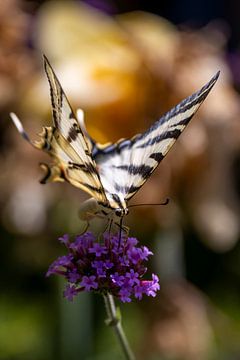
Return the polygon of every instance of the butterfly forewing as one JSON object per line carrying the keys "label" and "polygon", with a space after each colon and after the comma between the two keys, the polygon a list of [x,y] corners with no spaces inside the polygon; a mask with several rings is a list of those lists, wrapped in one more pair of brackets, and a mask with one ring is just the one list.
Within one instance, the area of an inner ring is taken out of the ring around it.
{"label": "butterfly forewing", "polygon": [[99,202],[106,203],[106,196],[98,174],[94,160],[92,159],[91,148],[89,140],[84,134],[73,112],[65,94],[56,76],[47,59],[44,57],[44,64],[46,73],[49,81],[50,87],[54,125],[53,138],[50,145],[51,147],[51,152],[60,162],[67,180],[74,185],[86,191],[96,198]]}
{"label": "butterfly forewing", "polygon": [[128,201],[134,195],[145,182],[168,152],[207,96],[217,80],[219,71],[202,89],[184,100],[157,121],[144,133],[129,140],[123,140],[116,144],[112,144],[104,148],[99,148],[95,155],[96,161],[99,166],[99,170],[102,183],[105,189],[112,193],[116,193]]}

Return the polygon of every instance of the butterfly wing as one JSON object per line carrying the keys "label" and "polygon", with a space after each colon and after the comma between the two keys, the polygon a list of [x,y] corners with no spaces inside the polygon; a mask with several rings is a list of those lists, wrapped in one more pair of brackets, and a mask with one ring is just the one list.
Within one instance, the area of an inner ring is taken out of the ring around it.
{"label": "butterfly wing", "polygon": [[121,140],[117,143],[106,146],[93,145],[93,154],[98,167],[101,180],[104,187],[109,193],[116,194],[121,198],[128,200],[135,194],[146,181],[168,152],[207,96],[218,79],[219,71],[209,82],[198,91],[181,102],[157,121],[144,133],[136,136],[129,140],[125,139]]}
{"label": "butterfly wing", "polygon": [[105,192],[96,168],[96,164],[92,157],[91,149],[92,147],[90,140],[85,136],[83,131],[73,112],[65,94],[53,70],[46,57],[44,57],[44,67],[49,82],[53,116],[53,127],[44,127],[40,137],[40,141],[35,142],[31,141],[24,130],[20,121],[15,114],[11,114],[11,117],[22,136],[36,148],[44,150],[52,157],[54,161],[52,165],[40,164],[46,171],[46,175],[41,182],[44,183],[47,181],[62,181],[66,180],[75,186],[85,191],[95,198],[99,203],[107,205],[108,203]]}
{"label": "butterfly wing", "polygon": [[107,202],[106,196],[98,173],[96,169],[96,163],[92,158],[90,141],[84,134],[79,123],[76,118],[65,94],[53,70],[46,57],[44,57],[44,67],[46,72],[50,87],[54,127],[52,133],[51,151],[55,154],[63,169],[65,178],[72,184],[84,190],[94,197],[98,202],[103,203]]}
{"label": "butterfly wing", "polygon": [[152,125],[146,132],[129,139],[120,140],[116,143],[103,146],[96,144],[86,131],[81,111],[78,115],[77,121],[65,94],[56,76],[47,59],[44,57],[44,65],[50,86],[54,126],[43,128],[40,142],[32,142],[28,137],[16,115],[10,114],[21,135],[35,147],[45,150],[54,160],[54,164],[50,166],[43,164],[42,166],[48,171],[43,181],[62,181],[66,180],[85,191],[95,198],[99,203],[112,208],[125,207],[125,201],[130,199],[146,181],[162,160],[198,109],[216,82],[219,75],[218,73],[200,90],[180,103]]}

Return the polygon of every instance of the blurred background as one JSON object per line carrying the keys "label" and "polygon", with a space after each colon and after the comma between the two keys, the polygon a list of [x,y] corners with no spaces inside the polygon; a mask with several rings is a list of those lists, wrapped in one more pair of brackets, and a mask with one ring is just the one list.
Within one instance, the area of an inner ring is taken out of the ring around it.
{"label": "blurred background", "polygon": [[114,141],[122,137],[129,137],[148,128],[152,122],[182,99],[196,91],[214,75],[217,70],[221,70],[220,79],[185,132],[180,138],[154,174],[134,198],[131,203],[155,203],[170,198],[170,205],[163,207],[145,207],[133,209],[125,222],[131,229],[131,234],[154,251],[149,271],[155,271],[160,277],[161,289],[157,297],[121,306],[124,327],[139,360],[169,359],[173,360],[240,359],[240,140],[240,3],[236,0],[181,1],[173,0],[155,2],[135,0],[38,1],[5,0],[0,3],[0,214],[0,360],[86,360],[124,359],[114,336],[104,323],[105,315],[102,298],[83,293],[71,304],[62,298],[63,283],[55,277],[44,278],[50,263],[64,251],[56,239],[64,233],[77,234],[81,228],[77,215],[79,205],[88,196],[67,183],[42,185],[38,181],[42,175],[38,162],[49,160],[44,153],[36,151],[20,137],[9,118],[10,110],[17,113],[31,137],[35,139],[42,126],[51,124],[51,110],[48,84],[43,70],[42,53],[46,54],[55,70],[74,109],[84,108],[87,130],[99,142]]}

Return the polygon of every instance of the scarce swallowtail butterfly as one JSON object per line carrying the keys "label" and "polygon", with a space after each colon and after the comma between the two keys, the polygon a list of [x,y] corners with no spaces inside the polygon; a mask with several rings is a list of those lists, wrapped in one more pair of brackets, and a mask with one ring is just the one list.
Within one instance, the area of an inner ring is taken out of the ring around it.
{"label": "scarce swallowtail butterfly", "polygon": [[98,144],[88,135],[83,122],[83,113],[80,111],[75,115],[62,88],[60,83],[46,57],[44,57],[44,66],[50,86],[53,120],[53,127],[43,127],[39,141],[31,141],[17,116],[11,112],[11,117],[21,135],[36,148],[43,150],[49,154],[53,160],[52,165],[40,164],[46,173],[41,183],[60,181],[66,181],[90,194],[93,198],[82,204],[82,212],[97,212],[97,207],[105,214],[111,212],[118,216],[122,217],[128,213],[128,202],[147,180],[168,152],[207,96],[219,77],[219,72],[205,85],[201,89],[178,104],[158,120],[145,132],[137,135],[130,139],[122,139],[115,143],[104,145]]}

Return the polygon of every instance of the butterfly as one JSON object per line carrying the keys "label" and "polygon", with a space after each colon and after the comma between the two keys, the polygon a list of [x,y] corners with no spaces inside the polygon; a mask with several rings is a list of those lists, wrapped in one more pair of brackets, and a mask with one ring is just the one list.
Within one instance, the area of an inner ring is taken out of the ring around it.
{"label": "butterfly", "polygon": [[46,152],[53,158],[53,163],[49,165],[45,164],[40,164],[45,171],[45,177],[39,182],[44,183],[51,181],[66,181],[88,193],[92,198],[82,204],[82,213],[97,213],[100,208],[104,215],[112,212],[117,216],[121,218],[128,213],[128,201],[134,196],[147,180],[168,152],[207,96],[218,79],[220,71],[216,73],[209,82],[198,91],[178,104],[158,120],[145,132],[128,139],[122,139],[115,143],[109,143],[105,145],[100,145],[89,136],[86,130],[83,119],[83,113],[80,109],[75,115],[58,79],[47,58],[44,55],[44,67],[50,87],[53,121],[53,127],[43,127],[39,141],[31,141],[18,118],[14,113],[10,114],[15,125],[22,136],[36,148]]}

